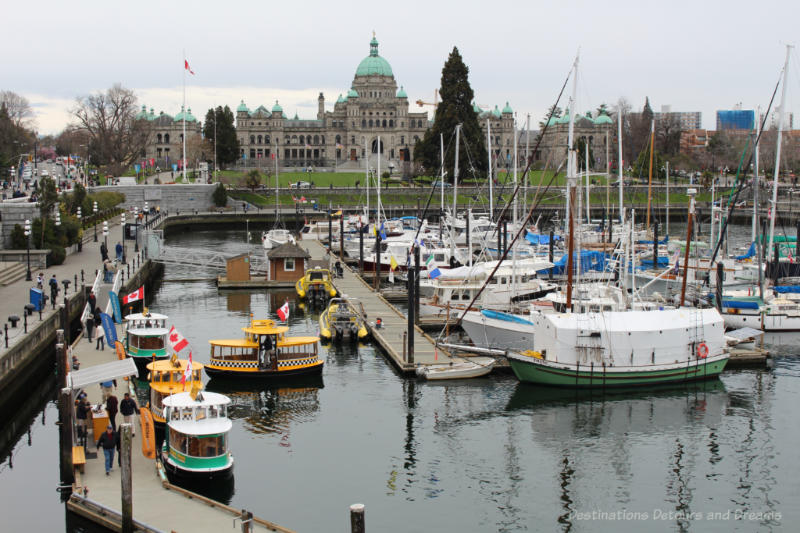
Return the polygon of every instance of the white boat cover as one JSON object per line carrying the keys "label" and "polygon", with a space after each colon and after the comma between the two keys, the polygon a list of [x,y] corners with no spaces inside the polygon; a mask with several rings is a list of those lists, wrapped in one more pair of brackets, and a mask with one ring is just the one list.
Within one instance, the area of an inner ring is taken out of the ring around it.
{"label": "white boat cover", "polygon": [[89,367],[81,370],[71,371],[68,375],[67,384],[74,390],[83,387],[129,376],[135,376],[139,373],[132,358],[127,358],[122,360],[117,360]]}
{"label": "white boat cover", "polygon": [[748,327],[741,328],[725,332],[726,337],[731,337],[741,341],[754,337],[762,335],[764,333],[760,330]]}

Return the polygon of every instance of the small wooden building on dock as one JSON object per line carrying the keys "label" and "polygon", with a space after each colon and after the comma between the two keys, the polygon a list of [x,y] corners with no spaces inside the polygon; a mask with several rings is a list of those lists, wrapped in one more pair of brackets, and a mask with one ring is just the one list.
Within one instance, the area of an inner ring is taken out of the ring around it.
{"label": "small wooden building on dock", "polygon": [[288,242],[270,250],[267,254],[269,266],[267,273],[267,279],[272,281],[285,282],[294,282],[303,277],[306,267],[306,263],[311,257],[308,252],[296,244]]}

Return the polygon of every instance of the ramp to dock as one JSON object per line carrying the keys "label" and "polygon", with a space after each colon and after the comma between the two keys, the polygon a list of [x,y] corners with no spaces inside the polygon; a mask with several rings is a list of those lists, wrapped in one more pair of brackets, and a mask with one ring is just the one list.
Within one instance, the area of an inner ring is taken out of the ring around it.
{"label": "ramp to dock", "polygon": [[[358,275],[357,271],[347,266],[343,266],[343,277],[334,279],[334,285],[340,294],[359,300],[369,328],[374,340],[402,373],[413,373],[417,365],[427,365],[451,362],[452,357],[449,352],[435,345],[435,341],[418,326],[415,326],[414,339],[414,363],[408,363],[405,342],[408,329],[408,321],[406,316],[372,288]],[[328,259],[327,251],[319,241],[309,240],[299,242],[301,247],[307,249],[313,260]],[[378,329],[375,325],[377,317],[381,319],[382,327]]]}

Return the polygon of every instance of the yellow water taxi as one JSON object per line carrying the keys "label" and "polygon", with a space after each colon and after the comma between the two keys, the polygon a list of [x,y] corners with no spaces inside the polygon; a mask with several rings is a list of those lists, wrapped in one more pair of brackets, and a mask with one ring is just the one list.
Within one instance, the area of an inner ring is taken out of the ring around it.
{"label": "yellow water taxi", "polygon": [[289,327],[276,325],[275,321],[270,319],[252,320],[248,327],[241,328],[245,333],[244,338],[234,339],[210,340],[211,349],[210,360],[205,366],[206,373],[212,378],[278,378],[317,373],[321,372],[324,362],[318,355],[318,345],[319,337],[306,336],[298,337],[289,337],[285,335]]}
{"label": "yellow water taxi", "polygon": [[358,303],[346,298],[333,298],[326,309],[320,315],[319,321],[321,338],[325,340],[330,340],[338,342],[347,339],[352,342],[364,340],[369,334],[363,319],[357,308]]}
{"label": "yellow water taxi", "polygon": [[152,413],[153,422],[159,429],[163,429],[165,422],[163,399],[170,395],[203,387],[201,376],[203,364],[193,361],[190,375],[183,384],[182,382],[189,360],[179,359],[174,355],[169,359],[152,361],[146,367],[149,373],[150,397],[149,407]]}
{"label": "yellow water taxi", "polygon": [[304,276],[296,282],[296,291],[300,298],[307,298],[317,300],[322,300],[335,297],[337,292],[332,282],[332,278],[330,270],[321,268],[313,268],[305,271]]}

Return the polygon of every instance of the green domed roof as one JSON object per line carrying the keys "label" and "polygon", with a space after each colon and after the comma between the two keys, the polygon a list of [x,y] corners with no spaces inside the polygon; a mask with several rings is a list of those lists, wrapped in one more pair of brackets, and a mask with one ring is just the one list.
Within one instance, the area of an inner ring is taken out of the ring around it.
{"label": "green domed roof", "polygon": [[393,73],[388,61],[378,55],[378,42],[374,35],[370,43],[370,55],[363,59],[357,67],[356,76],[368,76],[375,75],[393,77]]}
{"label": "green domed roof", "polygon": [[407,98],[407,95],[402,85],[397,93],[397,98]]}
{"label": "green domed roof", "polygon": [[502,111],[503,114],[509,113],[510,114],[514,113],[513,112],[512,108],[510,106],[508,101],[507,101],[505,106]]}
{"label": "green domed roof", "polygon": [[239,106],[237,108],[237,112],[245,112],[249,113],[249,109],[248,108],[245,104],[243,100],[241,100],[241,102]]}
{"label": "green domed roof", "polygon": [[501,117],[501,114],[496,104],[495,107],[491,112],[494,117],[499,118]]}
{"label": "green domed roof", "polygon": [[340,93],[339,95],[336,102],[337,104],[340,103],[345,103],[346,101],[346,100]]}
{"label": "green domed roof", "polygon": [[196,122],[196,118],[191,114],[191,110],[189,107],[188,111],[184,111],[183,105],[181,108],[181,112],[174,117],[174,121],[177,122],[185,120],[187,122]]}
{"label": "green domed roof", "polygon": [[352,88],[348,91],[347,96],[347,98],[358,98],[359,96],[358,92],[354,89]]}
{"label": "green domed roof", "polygon": [[139,120],[140,119],[146,119],[147,117],[146,105],[142,105],[141,111],[135,115],[135,119]]}
{"label": "green domed roof", "polygon": [[277,100],[276,101],[276,102],[272,109],[272,111],[273,113],[278,112],[282,113],[283,111],[282,107],[279,104]]}
{"label": "green domed roof", "polygon": [[478,114],[480,115],[484,111],[478,106],[473,101],[473,111]]}
{"label": "green domed roof", "polygon": [[560,123],[560,118],[555,116],[553,116],[548,120],[547,125],[548,126],[552,126],[556,125]]}
{"label": "green domed roof", "polygon": [[146,119],[151,121],[156,119],[157,118],[155,114],[154,115],[154,110],[151,106],[150,111]]}
{"label": "green domed roof", "polygon": [[570,119],[569,116],[569,111],[567,110],[561,118],[557,119],[556,123],[559,124],[568,124]]}
{"label": "green domed roof", "polygon": [[595,124],[599,125],[604,124],[613,124],[611,117],[604,113],[602,113],[594,120]]}

